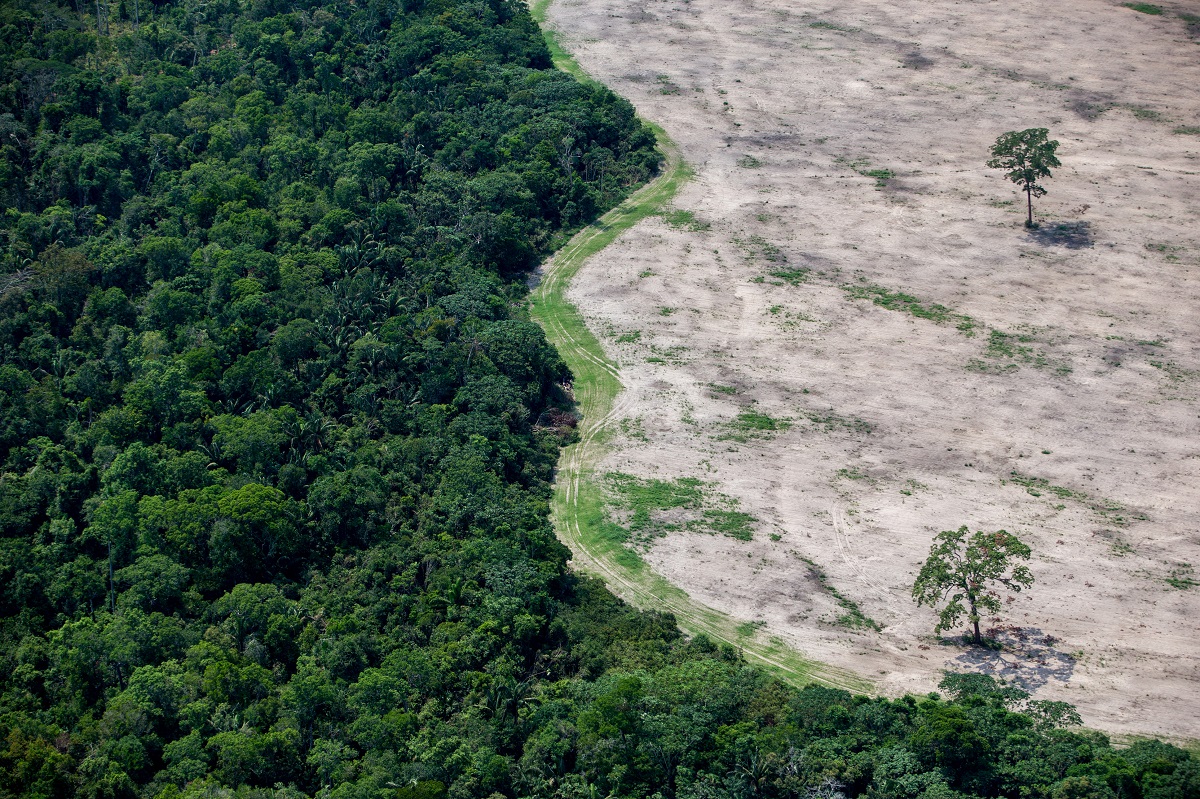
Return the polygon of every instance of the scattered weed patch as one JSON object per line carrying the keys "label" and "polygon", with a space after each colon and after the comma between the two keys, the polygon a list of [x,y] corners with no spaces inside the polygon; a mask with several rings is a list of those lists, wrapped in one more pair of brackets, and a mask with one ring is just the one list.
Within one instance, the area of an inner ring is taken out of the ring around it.
{"label": "scattered weed patch", "polygon": [[684,210],[672,210],[663,212],[660,215],[667,225],[675,229],[683,229],[695,232],[701,232],[711,230],[711,224],[707,222],[697,219],[693,212]]}
{"label": "scattered weed patch", "polygon": [[748,154],[747,154],[740,157],[736,162],[739,167],[750,169],[756,169],[762,167],[762,161]]}
{"label": "scattered weed patch", "polygon": [[984,353],[988,360],[972,359],[967,363],[966,370],[989,374],[1005,374],[1015,372],[1023,365],[1053,370],[1055,374],[1064,375],[1069,374],[1072,370],[1068,364],[1051,360],[1045,352],[1030,345],[1036,342],[1036,338],[1029,332],[1010,333],[993,329],[989,333],[988,341]]}
{"label": "scattered weed patch", "polygon": [[1157,16],[1163,14],[1163,9],[1159,6],[1148,3],[1123,3],[1122,6],[1139,12],[1144,14]]}
{"label": "scattered weed patch", "polygon": [[1181,563],[1165,580],[1170,587],[1180,590],[1187,590],[1196,586],[1200,586],[1200,582],[1195,579],[1193,567],[1190,563]]}
{"label": "scattered weed patch", "polygon": [[759,258],[774,263],[787,263],[787,257],[778,246],[757,235],[753,235],[746,239],[734,238],[733,242],[743,253],[746,257],[752,261]]}
{"label": "scattered weed patch", "polygon": [[1149,360],[1148,363],[1153,367],[1163,372],[1170,381],[1175,384],[1179,384],[1196,377],[1197,373],[1196,371],[1183,368],[1173,362],[1156,360]]}
{"label": "scattered weed patch", "polygon": [[1009,482],[1024,487],[1031,496],[1040,497],[1048,494],[1060,499],[1070,499],[1086,506],[1102,518],[1117,526],[1123,526],[1129,523],[1126,517],[1127,510],[1117,502],[1102,498],[1095,498],[1084,492],[1052,484],[1044,478],[1031,476],[1012,470],[1007,481],[1001,480],[1002,484]]}
{"label": "scattered weed patch", "polygon": [[889,181],[895,177],[895,173],[889,169],[875,169],[873,170],[860,170],[860,174],[864,176],[874,178],[876,182],[876,189],[879,190],[887,187]]}
{"label": "scattered weed patch", "polygon": [[617,343],[636,343],[641,341],[641,331],[630,331],[632,332],[624,333],[616,338]]}
{"label": "scattered weed patch", "polygon": [[803,415],[813,424],[827,432],[833,432],[839,430],[844,430],[860,434],[871,434],[874,429],[873,425],[861,419],[844,417],[830,412],[826,413],[807,412]]}
{"label": "scattered weed patch", "polygon": [[733,420],[722,425],[724,432],[717,436],[718,440],[730,440],[744,443],[754,439],[763,438],[772,433],[786,431],[792,426],[793,422],[790,418],[777,418],[754,411],[747,411],[740,414]]}
{"label": "scattered weed patch", "polygon": [[827,576],[815,562],[805,557],[800,558],[808,565],[810,574],[820,585],[822,589],[832,597],[845,612],[835,620],[838,625],[855,630],[867,629],[877,632],[883,628],[872,619],[864,614],[856,603],[842,594],[828,582]]}
{"label": "scattered weed patch", "polygon": [[641,418],[640,417],[632,419],[623,419],[620,423],[620,430],[626,437],[643,442],[649,442],[649,437],[645,432]]}
{"label": "scattered weed patch", "polygon": [[856,29],[824,21],[816,21],[809,24],[809,28],[818,29],[829,30],[846,33],[852,32]]}
{"label": "scattered weed patch", "polygon": [[779,279],[794,286],[800,285],[808,280],[808,276],[811,270],[807,268],[799,268],[797,269],[777,270],[769,272],[769,276]]}
{"label": "scattered weed patch", "polygon": [[738,625],[736,628],[738,635],[744,637],[749,637],[754,635],[757,630],[765,626],[765,621],[750,621]]}
{"label": "scattered weed patch", "polygon": [[958,313],[943,305],[936,303],[929,303],[903,292],[893,292],[884,287],[872,284],[843,286],[843,290],[853,299],[869,299],[876,305],[890,310],[908,313],[915,317],[928,320],[940,325],[954,323],[957,330],[968,336],[973,336],[978,323],[969,316]]}
{"label": "scattered weed patch", "polygon": [[996,330],[992,330],[989,334],[988,344],[985,353],[990,358],[1003,358],[1028,362],[1032,362],[1036,360],[1033,348],[1024,345],[1034,340],[1032,336],[1025,334],[1011,334]]}
{"label": "scattered weed patch", "polygon": [[1180,259],[1179,253],[1185,251],[1185,247],[1177,245],[1171,245],[1163,243],[1155,243],[1151,242],[1144,245],[1146,250],[1163,255],[1165,260],[1170,263],[1178,263]]}
{"label": "scattered weed patch", "polygon": [[695,523],[689,523],[688,529],[703,532],[713,532],[740,540],[748,541],[753,539],[753,525],[756,519],[753,515],[741,511],[721,509],[710,509],[704,511],[702,521]]}

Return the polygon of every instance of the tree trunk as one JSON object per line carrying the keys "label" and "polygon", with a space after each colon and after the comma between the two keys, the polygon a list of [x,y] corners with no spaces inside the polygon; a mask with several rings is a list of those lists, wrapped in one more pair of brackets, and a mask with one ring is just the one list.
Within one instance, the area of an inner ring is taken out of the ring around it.
{"label": "tree trunk", "polygon": [[1028,213],[1026,227],[1033,228],[1031,188],[1027,186],[1027,209]]}
{"label": "tree trunk", "polygon": [[968,593],[967,598],[970,610],[969,617],[973,624],[974,630],[974,644],[982,646],[983,642],[980,630],[979,616],[973,594]]}

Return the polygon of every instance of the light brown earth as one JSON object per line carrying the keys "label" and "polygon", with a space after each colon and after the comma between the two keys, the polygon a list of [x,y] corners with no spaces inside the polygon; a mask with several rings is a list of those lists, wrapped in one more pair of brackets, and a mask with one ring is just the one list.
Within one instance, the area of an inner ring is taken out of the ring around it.
{"label": "light brown earth", "polygon": [[[852,668],[889,694],[934,690],[943,668],[977,668],[1020,680],[1040,698],[1072,701],[1090,726],[1114,732],[1200,738],[1200,587],[1185,587],[1200,574],[1200,214],[1200,136],[1174,129],[1200,125],[1200,47],[1176,12],[1200,9],[1167,3],[1157,18],[1105,1],[1016,2],[899,0],[810,5],[779,0],[554,0],[549,21],[584,68],[666,129],[698,174],[674,202],[711,228],[646,221],[583,267],[570,295],[621,367],[627,423],[603,469],[659,478],[701,477],[759,519],[753,542],[678,531],[656,541],[645,555],[654,568],[702,602],[756,622],[818,660]],[[962,525],[1013,531],[1033,547],[1036,585],[1010,603],[1003,623],[1021,628],[1003,653],[987,655],[933,639],[934,615],[910,601],[909,587],[935,533]],[[1035,205],[1043,237],[1023,230],[1023,195],[983,164],[997,134],[1027,127],[1049,127],[1063,163]],[[975,335],[849,296],[844,286],[882,286],[972,317]],[[884,627],[881,633],[853,632],[836,623],[840,610],[800,557],[819,563],[833,586]],[[728,439],[728,421],[749,409],[793,421],[789,429],[742,443]],[[992,330],[1026,336],[1000,358],[987,353]],[[1012,482],[1013,471],[1070,491],[1065,495]],[[793,285],[769,273],[808,268],[807,280]],[[882,188],[860,171],[894,171]]]}

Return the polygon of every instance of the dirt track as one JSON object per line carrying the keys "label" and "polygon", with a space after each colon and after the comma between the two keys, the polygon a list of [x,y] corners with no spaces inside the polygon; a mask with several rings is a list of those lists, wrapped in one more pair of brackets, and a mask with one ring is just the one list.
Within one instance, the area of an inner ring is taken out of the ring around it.
{"label": "dirt track", "polygon": [[[1200,348],[1200,135],[1172,131],[1200,125],[1200,47],[1176,15],[1148,16],[1112,3],[874,2],[804,7],[776,0],[659,2],[555,0],[549,18],[582,66],[668,130],[698,174],[675,203],[696,218],[645,221],[582,268],[570,294],[619,366],[628,391],[629,431],[602,469],[664,478],[701,477],[760,519],[752,543],[679,531],[658,540],[646,556],[659,572],[704,603],[756,622],[819,660],[856,670],[890,693],[932,690],[942,668],[978,668],[1019,679],[1041,697],[1074,702],[1089,725],[1112,731],[1200,738],[1200,586],[1186,587],[1200,576]],[[1035,587],[1010,603],[1006,651],[985,656],[935,642],[932,614],[911,604],[907,590],[935,532],[960,525],[1014,531],[1034,548]],[[982,163],[998,133],[1034,126],[1050,128],[1063,163],[1034,209],[1044,225],[1037,236],[1022,230],[1023,197]],[[833,586],[884,628],[881,633],[851,631],[834,621],[843,613],[801,557],[817,562]],[[731,441],[728,422],[749,410],[783,420],[787,429]],[[896,308],[895,292],[948,308],[941,323]]]}

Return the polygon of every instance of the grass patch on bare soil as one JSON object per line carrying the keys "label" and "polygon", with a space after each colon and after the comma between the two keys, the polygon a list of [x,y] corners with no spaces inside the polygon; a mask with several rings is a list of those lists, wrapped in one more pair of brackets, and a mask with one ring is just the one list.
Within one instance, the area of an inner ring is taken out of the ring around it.
{"label": "grass patch on bare soil", "polygon": [[[603,456],[615,399],[623,387],[617,370],[566,295],[567,286],[584,262],[642,219],[661,211],[692,173],[663,129],[647,122],[668,157],[663,174],[578,234],[554,255],[531,294],[531,317],[546,330],[548,340],[556,347],[574,376],[573,390],[582,418],[578,428],[579,441],[562,450],[551,505],[551,516],[557,535],[572,550],[574,566],[599,576],[616,593],[636,606],[673,614],[681,629],[690,635],[701,635],[739,647],[747,661],[762,667],[784,681],[799,686],[814,682],[857,692],[870,692],[871,683],[855,674],[810,660],[778,640],[757,632],[751,637],[739,633],[739,620],[692,600],[684,591],[653,572],[625,543],[623,530],[607,518],[605,496],[594,471]],[[586,83],[594,84],[546,26],[546,12],[551,0],[535,0],[530,10],[542,29],[556,66]]]}
{"label": "grass patch on bare soil", "polygon": [[732,420],[723,424],[721,433],[717,435],[717,440],[728,440],[744,443],[754,440],[768,437],[774,433],[787,431],[793,425],[793,420],[789,418],[778,418],[752,410],[741,413]]}
{"label": "grass patch on bare soil", "polygon": [[696,217],[694,212],[683,210],[664,211],[659,214],[667,225],[677,230],[686,230],[692,232],[704,232],[711,229],[711,224]]}
{"label": "grass patch on bare soil", "polygon": [[807,268],[798,268],[796,269],[785,269],[775,270],[768,273],[770,277],[776,278],[793,286],[797,286],[807,281],[811,270]]}
{"label": "grass patch on bare soil", "polygon": [[803,413],[805,418],[814,425],[820,428],[825,432],[849,432],[864,435],[870,435],[874,430],[874,426],[870,423],[856,417],[845,417],[835,413],[831,410],[825,413],[813,411]]}
{"label": "grass patch on bare soil", "polygon": [[[1031,333],[1023,332],[1011,333],[990,328],[983,359],[973,358],[965,365],[968,371],[990,374],[1004,374],[1014,372],[1023,365],[1052,370],[1061,376],[1073,371],[1068,363],[1054,360],[1043,351],[1030,345],[1037,340]],[[958,331],[971,338],[982,326],[977,320],[941,304],[923,300],[905,292],[891,290],[875,284],[851,284],[841,287],[851,299],[867,300],[885,309],[908,314],[941,325],[953,324]]]}
{"label": "grass patch on bare soil", "polygon": [[626,540],[645,547],[654,539],[670,532],[687,531],[708,534],[718,534],[741,540],[751,540],[756,519],[753,515],[740,511],[738,501],[734,498],[708,490],[705,483],[698,479],[685,477],[672,480],[644,479],[614,471],[604,476],[611,509],[620,517],[615,523],[627,531]]}
{"label": "grass patch on bare soil", "polygon": [[[1103,519],[1116,526],[1126,526],[1129,522],[1128,516],[1129,512],[1124,506],[1112,500],[1093,497],[1085,492],[1052,484],[1047,479],[1024,474],[1012,469],[1007,481],[1001,480],[1002,484],[1008,482],[1024,487],[1030,496],[1041,497],[1048,495],[1060,499],[1069,499],[1087,507]],[[1140,520],[1146,518],[1140,514],[1136,518]]]}
{"label": "grass patch on bare soil", "polygon": [[1180,590],[1188,590],[1194,587],[1200,586],[1200,581],[1196,580],[1193,566],[1189,563],[1182,563],[1174,569],[1168,577],[1164,578],[1166,583],[1172,588]]}
{"label": "grass patch on bare soil", "polygon": [[845,596],[829,583],[827,576],[821,568],[811,559],[800,556],[809,568],[809,575],[819,583],[823,591],[832,597],[845,612],[835,620],[838,625],[854,630],[867,630],[878,632],[882,630],[882,626],[866,615],[862,611],[854,601]]}
{"label": "grass patch on bare soil", "polygon": [[781,248],[758,235],[752,235],[746,238],[734,237],[733,242],[742,252],[745,258],[751,262],[760,259],[773,263],[787,263],[787,257]]}
{"label": "grass patch on bare soil", "polygon": [[967,336],[973,336],[978,323],[971,317],[954,311],[943,305],[926,301],[904,292],[894,291],[875,284],[853,285],[842,286],[847,295],[853,299],[865,299],[880,307],[890,310],[907,313],[917,318],[928,320],[940,325],[953,323],[958,330]]}
{"label": "grass patch on bare soil", "polygon": [[873,178],[876,182],[875,186],[877,190],[881,190],[887,187],[889,183],[895,176],[895,172],[889,169],[876,169],[872,170],[860,170],[859,173],[864,176]]}

